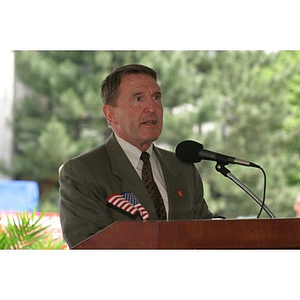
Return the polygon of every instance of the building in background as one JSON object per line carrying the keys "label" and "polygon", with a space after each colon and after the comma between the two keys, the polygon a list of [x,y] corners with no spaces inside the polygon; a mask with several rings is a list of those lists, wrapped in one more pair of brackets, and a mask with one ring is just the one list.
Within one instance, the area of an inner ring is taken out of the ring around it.
{"label": "building in background", "polygon": [[[0,51],[0,161],[3,161],[6,165],[10,166],[12,160],[13,150],[13,130],[9,124],[13,119],[14,94],[15,70],[14,51]],[[0,172],[0,179],[11,179]]]}

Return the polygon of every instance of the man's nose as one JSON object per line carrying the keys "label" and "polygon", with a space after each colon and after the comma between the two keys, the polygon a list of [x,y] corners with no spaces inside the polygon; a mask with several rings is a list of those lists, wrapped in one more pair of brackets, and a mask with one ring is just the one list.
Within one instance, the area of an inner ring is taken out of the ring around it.
{"label": "man's nose", "polygon": [[155,101],[152,97],[148,97],[146,98],[145,107],[145,111],[150,112],[155,112],[157,108],[157,105]]}

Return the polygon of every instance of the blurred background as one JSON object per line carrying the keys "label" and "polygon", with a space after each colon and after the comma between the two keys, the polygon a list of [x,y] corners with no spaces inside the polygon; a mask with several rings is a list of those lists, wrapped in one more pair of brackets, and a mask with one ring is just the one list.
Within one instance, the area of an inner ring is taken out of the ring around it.
{"label": "blurred background", "polygon": [[[35,203],[39,211],[47,213],[58,213],[58,168],[68,159],[102,143],[110,133],[101,111],[102,103],[99,91],[100,82],[115,68],[125,64],[136,63],[144,64],[156,70],[163,93],[164,113],[164,130],[156,144],[172,151],[181,140],[192,139],[202,143],[206,149],[253,161],[264,169],[267,175],[267,186],[266,203],[277,217],[294,217],[293,204],[300,187],[300,51],[1,51],[0,56],[0,174],[1,181],[31,182],[37,184],[38,198]],[[260,207],[239,188],[215,170],[215,162],[203,161],[197,164],[203,179],[206,199],[212,211],[228,218],[255,217]],[[229,168],[234,175],[261,197],[263,192],[263,176],[259,170],[230,164]],[[3,204],[13,200],[4,199]],[[263,212],[262,217],[267,217]]]}

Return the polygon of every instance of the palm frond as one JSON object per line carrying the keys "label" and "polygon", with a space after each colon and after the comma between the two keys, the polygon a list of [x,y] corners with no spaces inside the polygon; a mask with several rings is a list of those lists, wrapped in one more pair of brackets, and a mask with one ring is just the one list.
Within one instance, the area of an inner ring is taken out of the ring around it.
{"label": "palm frond", "polygon": [[44,213],[37,215],[35,210],[30,214],[27,212],[17,213],[12,219],[8,217],[7,220],[7,226],[3,229],[0,224],[0,249],[61,249],[65,247],[65,243],[62,241],[57,239],[53,239],[49,232],[47,230],[50,225],[46,226],[41,223]]}

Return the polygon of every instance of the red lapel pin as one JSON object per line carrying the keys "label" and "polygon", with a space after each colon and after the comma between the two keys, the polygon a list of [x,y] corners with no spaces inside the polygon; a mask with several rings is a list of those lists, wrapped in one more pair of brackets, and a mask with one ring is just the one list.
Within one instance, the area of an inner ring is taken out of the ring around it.
{"label": "red lapel pin", "polygon": [[183,195],[183,194],[181,190],[177,190],[177,192],[178,196],[182,197]]}

